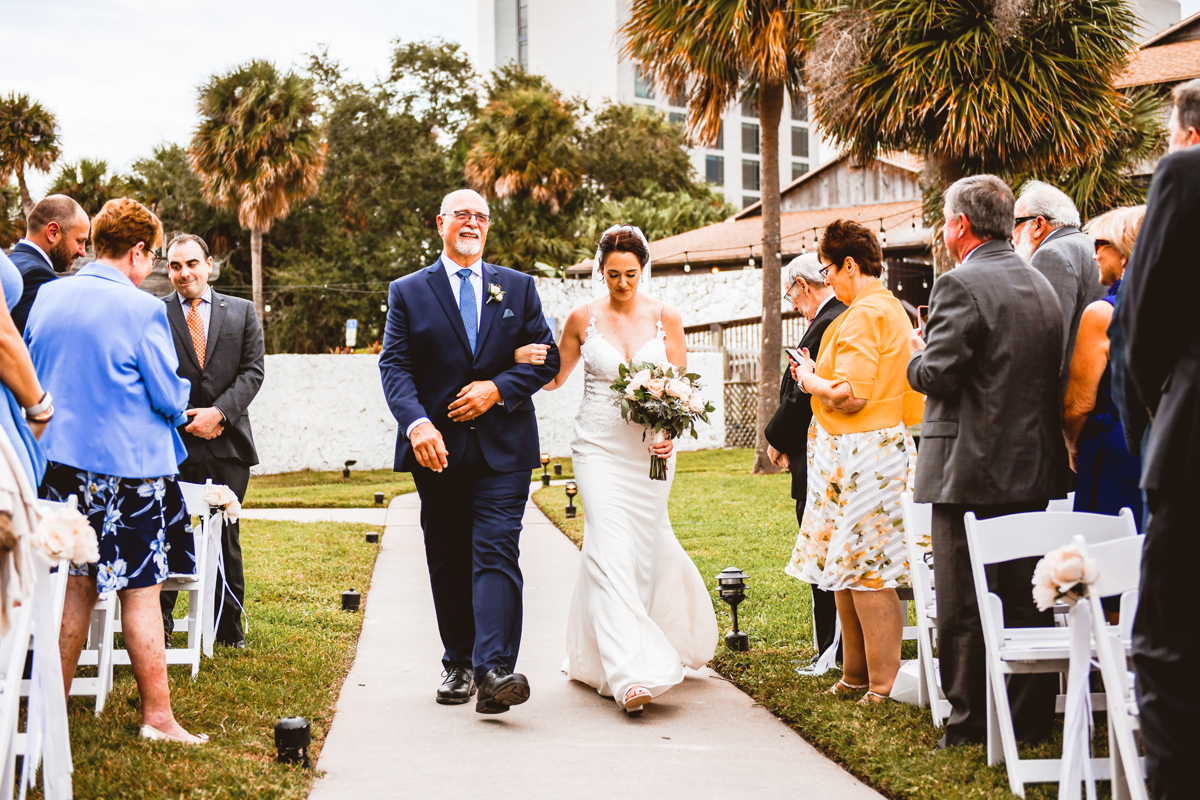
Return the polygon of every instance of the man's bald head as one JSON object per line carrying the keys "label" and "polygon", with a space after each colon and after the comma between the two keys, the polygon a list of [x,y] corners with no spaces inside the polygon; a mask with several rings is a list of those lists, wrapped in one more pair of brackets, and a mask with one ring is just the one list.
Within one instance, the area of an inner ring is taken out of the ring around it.
{"label": "man's bald head", "polygon": [[56,272],[65,272],[75,259],[85,255],[90,224],[87,214],[76,201],[65,195],[58,194],[48,196],[36,204],[28,216],[26,238],[47,253]]}
{"label": "man's bald head", "polygon": [[487,201],[476,191],[469,189],[461,189],[451,192],[445,196],[440,207],[440,215],[444,216],[458,209],[464,202],[474,205],[482,205],[485,214],[488,209]]}

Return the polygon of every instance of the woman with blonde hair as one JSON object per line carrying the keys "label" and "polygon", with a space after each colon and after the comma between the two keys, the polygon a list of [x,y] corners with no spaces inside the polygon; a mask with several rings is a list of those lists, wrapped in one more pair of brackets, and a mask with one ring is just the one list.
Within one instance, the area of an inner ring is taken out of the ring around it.
{"label": "woman with blonde hair", "polygon": [[1130,508],[1139,527],[1142,521],[1142,495],[1138,485],[1141,471],[1140,458],[1130,453],[1111,391],[1108,328],[1113,317],[1119,287],[1145,213],[1145,206],[1117,208],[1091,220],[1084,230],[1095,238],[1095,259],[1099,265],[1100,283],[1110,288],[1105,297],[1090,304],[1083,313],[1072,357],[1063,411],[1063,428],[1072,468],[1078,473],[1073,510],[1116,515],[1124,507]]}

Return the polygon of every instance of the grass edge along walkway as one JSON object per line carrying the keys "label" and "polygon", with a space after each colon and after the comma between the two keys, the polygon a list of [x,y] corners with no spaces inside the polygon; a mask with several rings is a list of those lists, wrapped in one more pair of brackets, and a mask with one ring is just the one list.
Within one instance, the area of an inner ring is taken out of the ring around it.
{"label": "grass edge along walkway", "polygon": [[[722,634],[732,626],[729,607],[716,596],[714,576],[727,566],[737,566],[749,574],[747,599],[739,608],[739,623],[750,634],[751,652],[735,654],[720,645],[711,666],[781,719],[823,753],[879,792],[899,800],[931,800],[945,798],[1011,798],[1005,767],[987,767],[984,745],[934,750],[943,729],[934,728],[927,709],[891,702],[878,706],[859,706],[853,701],[823,694],[841,674],[834,670],[821,677],[800,677],[794,670],[812,658],[811,594],[808,586],[782,573],[797,536],[797,525],[788,475],[751,476],[752,450],[720,450],[679,454],[669,511],[676,536],[697,565],[714,601]],[[578,547],[582,542],[584,508],[577,496],[578,517],[565,519],[566,498],[561,485],[536,490],[532,500]],[[1060,737],[1051,743],[1021,750],[1025,757],[1059,757],[1062,742]],[[1026,796],[1032,800],[1057,797],[1056,784],[1027,784]],[[915,658],[915,643],[905,642],[904,659]],[[1098,784],[1103,797],[1108,791],[1108,782]]]}

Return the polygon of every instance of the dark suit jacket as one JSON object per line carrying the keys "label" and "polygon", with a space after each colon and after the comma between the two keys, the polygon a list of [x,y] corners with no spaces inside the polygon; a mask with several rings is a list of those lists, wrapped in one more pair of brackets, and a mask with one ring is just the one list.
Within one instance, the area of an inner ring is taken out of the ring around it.
{"label": "dark suit jacket", "polygon": [[1196,225],[1200,217],[1200,146],[1192,146],[1162,158],[1156,170],[1147,199],[1147,211],[1125,273],[1118,316],[1126,338],[1126,394],[1127,416],[1135,416],[1139,404],[1154,416],[1143,454],[1142,488],[1148,490],[1194,489],[1200,479],[1200,334],[1192,304],[1200,284],[1200,273],[1196,268]]}
{"label": "dark suit jacket", "polygon": [[20,242],[14,247],[9,257],[21,273],[24,283],[24,287],[21,299],[12,309],[11,315],[18,330],[23,334],[31,307],[41,286],[56,279],[57,275],[40,252],[27,244]]}
{"label": "dark suit jacket", "polygon": [[1069,367],[1082,314],[1090,303],[1103,297],[1107,292],[1099,280],[1098,265],[1094,258],[1094,240],[1075,227],[1063,227],[1053,232],[1035,251],[1029,263],[1049,280],[1057,295],[1062,311],[1064,338],[1060,378],[1060,394],[1064,394],[1069,376]]}
{"label": "dark suit jacket", "polygon": [[173,292],[164,298],[179,360],[178,374],[191,383],[189,408],[217,407],[225,416],[222,435],[206,441],[179,428],[191,461],[209,457],[240,461],[248,467],[258,463],[248,411],[263,382],[265,354],[263,334],[252,303],[246,300],[219,294],[214,289],[206,347],[205,366],[201,370],[177,293]]}
{"label": "dark suit jacket", "polygon": [[[453,469],[463,457],[471,427],[476,430],[484,459],[492,469],[503,473],[530,470],[540,465],[540,449],[532,395],[557,375],[561,361],[531,276],[484,262],[482,266],[484,296],[474,356],[470,350],[465,327],[441,258],[434,265],[391,282],[383,347],[379,363],[385,396],[399,427],[394,469],[409,472],[420,468],[405,433],[411,423],[424,416],[441,432],[448,452],[448,466]],[[447,408],[464,386],[478,380],[493,380],[504,401],[469,423],[450,421]],[[516,364],[513,355],[518,347],[535,342],[551,345],[544,365]],[[505,295],[498,302],[490,299],[488,286],[495,283]]]}
{"label": "dark suit jacket", "polygon": [[990,241],[977,248],[965,263],[938,278],[931,293],[926,349],[912,354],[906,374],[913,389],[926,395],[914,495],[915,502],[989,505],[1048,500],[1060,491],[1059,453],[1064,449],[1059,388],[1063,333],[1061,306],[1049,281],[1015,254],[1007,241]]}
{"label": "dark suit jacket", "polygon": [[[780,388],[780,405],[764,432],[769,444],[777,450],[788,455],[792,480],[792,498],[799,500],[804,499],[807,481],[807,451],[808,429],[813,416],[811,395],[800,391],[789,370],[785,369]],[[834,296],[830,298],[809,325],[797,349],[808,349],[811,358],[815,361],[818,357],[822,337],[831,322],[848,307]]]}

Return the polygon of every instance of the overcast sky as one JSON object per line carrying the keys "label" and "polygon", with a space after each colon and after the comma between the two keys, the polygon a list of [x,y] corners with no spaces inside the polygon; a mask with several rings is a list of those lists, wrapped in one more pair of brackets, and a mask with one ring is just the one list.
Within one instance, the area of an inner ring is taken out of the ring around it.
{"label": "overcast sky", "polygon": [[[137,157],[149,156],[157,143],[187,143],[196,123],[196,90],[208,76],[254,58],[272,59],[281,68],[304,65],[304,55],[324,43],[355,79],[367,82],[386,68],[394,39],[409,41],[438,36],[454,41],[462,40],[464,0],[91,0],[0,0],[0,40],[3,44],[0,93],[28,93],[58,116],[65,160],[105,159],[114,170],[126,171]],[[34,197],[42,196],[52,177],[33,172],[29,177]],[[1200,10],[1200,0],[1182,0],[1183,18]]]}
{"label": "overcast sky", "polygon": [[[323,42],[354,78],[367,82],[387,69],[393,41],[440,37],[461,42],[465,0],[136,0],[0,0],[0,40],[3,44],[0,93],[28,93],[54,113],[60,124],[64,160],[105,159],[114,170],[125,171],[135,159],[149,155],[160,142],[187,143],[196,125],[196,89],[208,76],[257,57],[274,61],[279,68],[304,65],[305,55]],[[34,198],[42,196],[52,177],[33,172],[29,177]]]}

